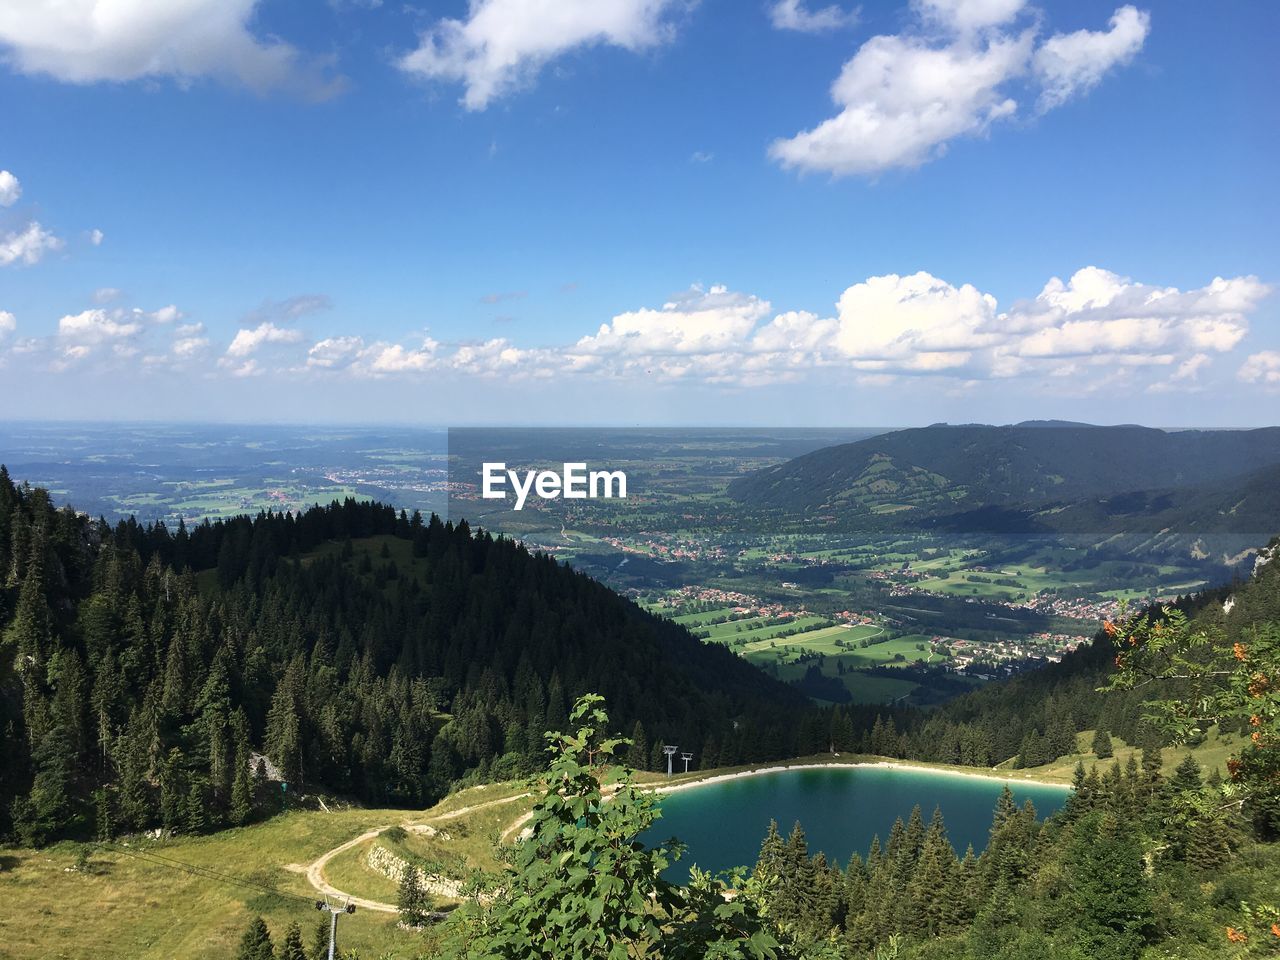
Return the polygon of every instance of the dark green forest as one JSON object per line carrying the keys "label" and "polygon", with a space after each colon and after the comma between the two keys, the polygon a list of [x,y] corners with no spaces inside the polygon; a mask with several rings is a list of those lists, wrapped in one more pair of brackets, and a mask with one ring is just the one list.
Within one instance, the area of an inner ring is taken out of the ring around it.
{"label": "dark green forest", "polygon": [[[701,644],[681,628],[645,613],[594,581],[503,538],[353,499],[296,515],[269,513],[174,530],[124,521],[114,527],[54,505],[45,491],[14,484],[0,467],[0,721],[6,745],[0,769],[0,832],[37,845],[59,836],[109,835],[155,826],[196,832],[241,823],[279,808],[281,790],[267,789],[268,772],[288,782],[288,796],[319,790],[374,804],[429,805],[462,779],[510,778],[541,766],[544,730],[563,727],[575,697],[588,690],[604,691],[627,726],[649,731],[654,751],[664,742],[716,744],[716,754],[747,760],[776,758],[796,750],[794,717],[809,713],[802,696],[718,647]],[[403,544],[398,565],[388,545]]]}

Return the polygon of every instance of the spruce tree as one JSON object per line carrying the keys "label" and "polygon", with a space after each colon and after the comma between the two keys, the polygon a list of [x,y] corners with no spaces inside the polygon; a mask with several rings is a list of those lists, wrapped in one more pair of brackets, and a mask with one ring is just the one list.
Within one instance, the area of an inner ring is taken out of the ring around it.
{"label": "spruce tree", "polygon": [[261,916],[256,916],[250,922],[248,927],[242,937],[236,956],[236,960],[275,960],[274,948],[271,936],[265,921]]}
{"label": "spruce tree", "polygon": [[627,748],[627,760],[636,770],[645,770],[650,769],[650,745],[641,721],[637,720],[632,730],[631,737],[632,744]]}
{"label": "spruce tree", "polygon": [[1085,817],[1076,825],[1073,837],[1067,847],[1063,864],[1063,894],[1057,910],[1061,924],[1074,930],[1077,941],[1085,954],[1094,960],[1136,960],[1153,929],[1152,894],[1144,864],[1141,837],[1130,823],[1109,813],[1095,812]]}
{"label": "spruce tree", "polygon": [[183,801],[181,814],[184,829],[188,834],[197,835],[203,833],[208,824],[204,786],[199,780],[193,780]]}
{"label": "spruce tree", "polygon": [[1203,784],[1200,765],[1192,755],[1188,754],[1176,767],[1173,775],[1170,779],[1170,788],[1177,793],[1199,792]]}
{"label": "spruce tree", "polygon": [[426,924],[431,906],[429,895],[423,886],[420,870],[413,864],[407,862],[401,872],[398,899],[398,906],[403,922],[412,927],[418,927]]}
{"label": "spruce tree", "polygon": [[300,927],[297,922],[291,922],[286,932],[285,938],[281,944],[278,954],[278,960],[308,960],[303,944]]}
{"label": "spruce tree", "polygon": [[1113,747],[1110,736],[1106,730],[1100,727],[1096,730],[1091,749],[1099,760],[1112,758],[1114,754]]}

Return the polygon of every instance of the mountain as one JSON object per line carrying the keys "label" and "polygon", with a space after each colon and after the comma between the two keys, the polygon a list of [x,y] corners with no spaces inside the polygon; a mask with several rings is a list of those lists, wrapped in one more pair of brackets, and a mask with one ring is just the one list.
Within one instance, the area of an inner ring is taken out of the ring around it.
{"label": "mountain", "polygon": [[799,514],[829,514],[879,530],[887,526],[1021,532],[1080,530],[1092,523],[1094,533],[1141,518],[1145,529],[1159,530],[1172,523],[1190,531],[1192,523],[1208,523],[1215,529],[1262,531],[1274,529],[1273,498],[1266,488],[1280,463],[1280,428],[1231,431],[1168,431],[1138,426],[1096,426],[1042,420],[1009,426],[944,425],[902,430],[813,452],[733,481],[728,494],[747,506]]}
{"label": "mountain", "polygon": [[790,756],[798,718],[812,712],[802,696],[719,646],[703,644],[678,625],[653,616],[586,576],[504,538],[354,499],[294,515],[267,513],[171,531],[130,521],[114,526],[53,506],[46,491],[14,485],[0,466],[0,724],[6,743],[0,762],[0,837],[14,831],[31,844],[88,832],[161,826],[196,831],[242,822],[277,808],[282,790],[265,776],[289,783],[288,796],[323,791],[381,804],[428,804],[467,778],[520,776],[541,764],[546,729],[566,729],[568,707],[587,690],[606,695],[615,719],[648,743],[631,762],[656,767],[666,742],[740,761]]}

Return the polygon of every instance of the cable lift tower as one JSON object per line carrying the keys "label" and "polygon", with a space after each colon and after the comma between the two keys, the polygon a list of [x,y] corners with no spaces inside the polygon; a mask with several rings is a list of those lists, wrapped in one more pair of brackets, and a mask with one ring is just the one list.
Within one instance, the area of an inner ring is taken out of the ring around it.
{"label": "cable lift tower", "polygon": [[692,752],[682,752],[680,755],[684,763],[684,773],[688,774],[689,763],[693,757]]}
{"label": "cable lift tower", "polygon": [[672,765],[673,761],[673,757],[679,750],[678,746],[674,745],[663,745],[663,751],[667,760],[667,777],[670,778],[673,774]]}
{"label": "cable lift tower", "polygon": [[330,904],[327,899],[315,902],[316,909],[323,912],[328,912],[331,916],[329,948],[328,953],[328,960],[336,960],[336,929],[338,917],[341,913],[354,914],[356,908],[354,903],[348,902],[344,907],[338,907]]}

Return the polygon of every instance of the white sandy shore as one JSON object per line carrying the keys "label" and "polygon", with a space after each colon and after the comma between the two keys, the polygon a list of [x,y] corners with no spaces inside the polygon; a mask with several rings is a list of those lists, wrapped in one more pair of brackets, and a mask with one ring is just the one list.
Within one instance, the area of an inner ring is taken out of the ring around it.
{"label": "white sandy shore", "polygon": [[784,764],[729,773],[654,788],[654,792],[666,793],[706,786],[719,782],[760,775],[811,769],[850,769],[865,767],[913,771],[931,774],[982,779],[1015,786],[1030,785],[1065,790],[1071,790],[1070,785],[1049,783],[1028,779],[1001,777],[989,774],[886,761],[857,761],[845,763]]}

